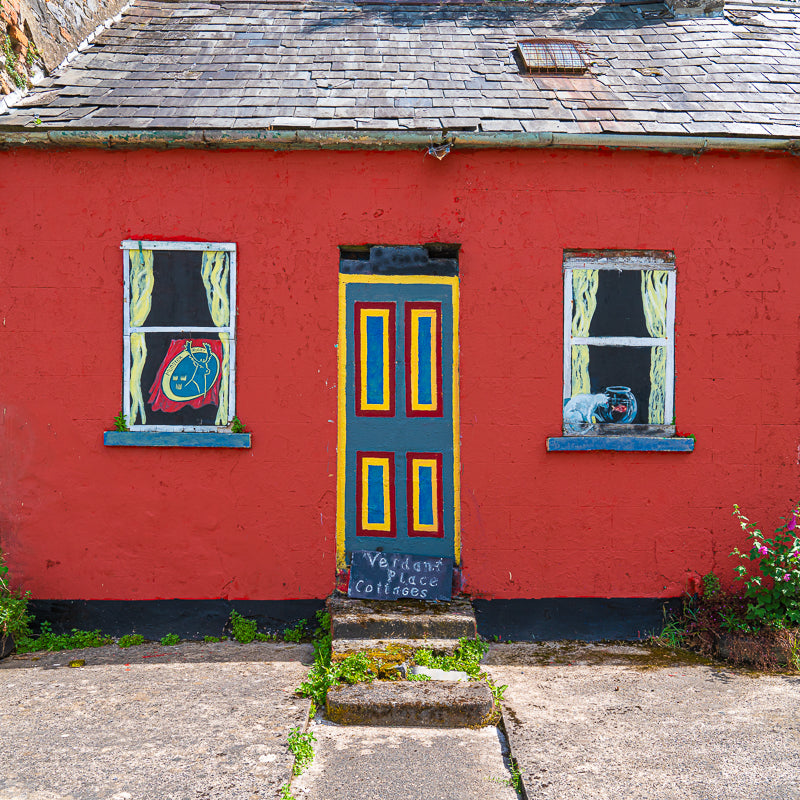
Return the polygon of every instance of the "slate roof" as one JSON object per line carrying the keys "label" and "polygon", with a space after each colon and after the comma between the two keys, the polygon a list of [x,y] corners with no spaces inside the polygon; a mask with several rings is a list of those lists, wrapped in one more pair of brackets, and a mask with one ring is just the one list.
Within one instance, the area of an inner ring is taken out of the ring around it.
{"label": "slate roof", "polygon": [[[220,130],[311,129],[317,131],[432,131],[605,133],[767,137],[796,137],[800,131],[800,3],[727,4],[723,16],[678,19],[660,2],[579,3],[553,0],[539,3],[468,2],[456,4],[332,2],[270,2],[174,0],[137,0],[120,21],[101,34],[69,64],[0,118],[0,129],[154,130]],[[584,76],[524,76],[513,54],[517,39],[536,36],[565,37],[583,43],[590,66]]]}

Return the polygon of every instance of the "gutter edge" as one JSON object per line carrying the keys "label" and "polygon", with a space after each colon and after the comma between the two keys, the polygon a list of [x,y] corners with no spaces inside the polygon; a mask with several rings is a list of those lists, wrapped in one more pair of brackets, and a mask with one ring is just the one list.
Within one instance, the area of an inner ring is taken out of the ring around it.
{"label": "gutter edge", "polygon": [[601,148],[688,153],[698,154],[708,150],[779,152],[800,153],[800,137],[750,137],[601,133],[570,133],[550,132],[532,133],[430,132],[286,129],[249,131],[223,130],[137,129],[115,130],[62,129],[58,130],[4,130],[0,127],[0,149],[25,147],[50,149],[73,148],[120,150],[154,149],[159,150],[177,149],[336,150],[393,150],[426,149],[432,145],[448,144],[452,147],[465,149],[546,148],[591,149]]}

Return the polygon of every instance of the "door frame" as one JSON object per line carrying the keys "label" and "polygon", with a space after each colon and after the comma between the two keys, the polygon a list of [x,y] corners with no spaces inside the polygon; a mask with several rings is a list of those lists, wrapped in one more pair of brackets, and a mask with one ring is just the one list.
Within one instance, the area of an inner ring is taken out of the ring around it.
{"label": "door frame", "polygon": [[345,536],[345,500],[347,479],[355,480],[355,476],[346,476],[347,408],[346,396],[347,378],[347,287],[351,284],[445,285],[451,287],[453,332],[452,339],[452,393],[454,544],[454,563],[459,566],[461,553],[460,524],[460,439],[459,422],[460,418],[459,375],[459,276],[346,274],[339,273],[337,408],[337,509],[336,532],[336,569],[346,569]]}

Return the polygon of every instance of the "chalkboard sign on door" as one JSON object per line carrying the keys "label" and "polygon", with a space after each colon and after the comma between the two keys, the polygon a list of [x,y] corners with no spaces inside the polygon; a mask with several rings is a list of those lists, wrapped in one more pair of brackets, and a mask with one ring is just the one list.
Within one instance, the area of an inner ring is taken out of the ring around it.
{"label": "chalkboard sign on door", "polygon": [[355,598],[387,600],[410,599],[447,601],[451,599],[452,586],[453,558],[437,557],[367,551],[355,551],[352,555],[348,597]]}

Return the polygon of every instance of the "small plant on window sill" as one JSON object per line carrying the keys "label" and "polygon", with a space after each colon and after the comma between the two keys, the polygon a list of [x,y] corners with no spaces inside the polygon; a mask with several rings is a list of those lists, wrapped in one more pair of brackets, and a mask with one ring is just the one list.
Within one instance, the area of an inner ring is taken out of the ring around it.
{"label": "small plant on window sill", "polygon": [[234,416],[231,422],[230,427],[230,431],[235,434],[242,433],[246,432],[246,427],[244,423],[236,416]]}
{"label": "small plant on window sill", "polygon": [[114,418],[114,427],[115,431],[122,432],[127,432],[130,430],[127,423],[124,413],[121,413]]}

